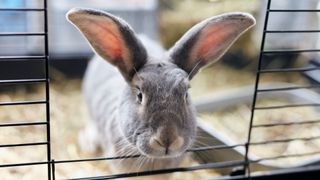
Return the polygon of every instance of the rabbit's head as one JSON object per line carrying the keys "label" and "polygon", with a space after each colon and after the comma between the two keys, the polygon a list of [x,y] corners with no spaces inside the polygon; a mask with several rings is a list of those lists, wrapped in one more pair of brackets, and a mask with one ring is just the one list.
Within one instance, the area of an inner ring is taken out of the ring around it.
{"label": "rabbit's head", "polygon": [[189,82],[198,71],[202,67],[218,60],[238,37],[250,27],[255,24],[255,20],[251,15],[244,13],[229,13],[207,19],[196,25],[185,34],[167,53],[160,57],[156,57],[152,54],[147,54],[147,51],[128,24],[123,20],[105,12],[89,9],[81,9],[77,8],[72,10],[67,14],[67,18],[81,31],[96,52],[99,55],[108,62],[118,68],[127,83],[127,87],[121,100],[119,110],[121,132],[129,143],[136,147],[143,154],[152,157],[171,157],[181,155],[192,143],[195,137],[196,131],[196,116],[195,109],[188,94],[188,90],[190,86]]}

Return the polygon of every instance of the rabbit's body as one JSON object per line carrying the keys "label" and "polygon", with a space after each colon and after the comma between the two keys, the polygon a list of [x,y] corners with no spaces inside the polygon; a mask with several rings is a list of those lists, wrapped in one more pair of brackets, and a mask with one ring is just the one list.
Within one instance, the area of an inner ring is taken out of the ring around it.
{"label": "rabbit's body", "polygon": [[[121,101],[127,101],[121,97],[125,96],[125,91],[128,87],[123,78],[116,68],[104,61],[99,56],[95,56],[89,63],[85,75],[83,83],[83,91],[88,108],[93,121],[90,127],[84,131],[88,134],[96,134],[93,138],[88,141],[84,141],[86,138],[80,138],[83,148],[95,149],[98,147],[86,147],[89,146],[101,146],[107,157],[137,155],[141,153],[133,146],[127,146],[130,144],[121,132],[120,127],[119,112],[120,114],[119,108]],[[173,167],[177,166],[182,159],[182,155],[180,158],[168,158],[158,159],[142,157],[138,158],[122,160],[118,163],[114,163],[121,166],[113,167],[113,169],[119,169],[124,172],[131,171],[140,171]],[[139,36],[143,44],[147,47],[149,47],[148,52],[154,54],[162,54],[164,51],[157,43],[144,36]]]}
{"label": "rabbit's body", "polygon": [[[185,152],[192,144],[196,136],[196,112],[189,96],[190,80],[198,71],[202,67],[218,60],[240,35],[256,22],[251,15],[243,13],[230,13],[206,19],[193,27],[167,52],[153,42],[144,37],[138,38],[128,24],[123,20],[105,12],[89,9],[74,9],[67,14],[68,18],[83,34],[100,57],[96,56],[90,63],[84,81],[84,91],[87,103],[93,120],[86,132],[80,139],[92,139],[93,144],[100,145],[105,153],[109,156],[115,156],[142,155],[140,159],[135,158],[120,161],[119,166],[113,166],[116,170],[135,171],[169,168],[177,166],[181,161]],[[81,143],[88,147],[89,143]],[[117,70],[111,66],[116,66]]]}
{"label": "rabbit's body", "polygon": [[[83,86],[83,91],[85,98],[86,103],[89,109],[90,116],[92,117],[92,122],[93,127],[91,127],[90,131],[97,131],[98,136],[94,137],[99,139],[93,141],[100,143],[94,145],[100,145],[104,150],[104,147],[110,147],[106,150],[111,150],[110,145],[122,136],[117,131],[118,125],[117,127],[116,117],[118,113],[118,107],[120,98],[123,90],[125,86],[125,82],[123,82],[123,78],[118,73],[116,69],[104,61],[101,61],[101,58],[99,56],[95,56],[89,63],[84,79]],[[92,147],[89,149],[94,149],[97,147]],[[108,135],[112,133],[112,136]],[[81,144],[89,145],[85,143]]]}

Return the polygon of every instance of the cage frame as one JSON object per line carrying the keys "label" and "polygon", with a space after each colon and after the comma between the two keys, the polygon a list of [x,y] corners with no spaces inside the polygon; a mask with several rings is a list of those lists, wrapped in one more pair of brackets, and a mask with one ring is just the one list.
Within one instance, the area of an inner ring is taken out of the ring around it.
{"label": "cage frame", "polygon": [[[317,179],[320,175],[320,165],[274,170],[266,174],[260,175],[251,175],[250,164],[259,162],[267,159],[260,159],[252,161],[248,157],[248,153],[251,145],[258,144],[286,142],[297,140],[301,140],[306,141],[314,139],[320,139],[320,136],[308,138],[278,140],[265,142],[251,143],[252,128],[275,126],[271,124],[257,125],[253,125],[254,114],[256,110],[260,110],[276,108],[284,108],[308,106],[320,106],[320,104],[302,104],[267,107],[256,107],[258,93],[265,92],[269,92],[299,89],[307,89],[320,88],[320,86],[316,85],[267,89],[259,89],[260,75],[266,73],[291,72],[303,72],[307,71],[320,70],[320,67],[312,68],[269,69],[262,69],[261,63],[265,54],[279,54],[313,52],[320,52],[320,49],[287,50],[285,51],[269,51],[263,50],[267,33],[320,33],[320,30],[268,30],[268,25],[269,13],[276,12],[320,12],[318,9],[270,9],[272,0],[268,0],[263,29],[258,65],[256,73],[255,88],[252,101],[250,121],[247,140],[245,144],[238,144],[231,146],[218,145],[212,146],[190,148],[187,152],[205,151],[215,149],[223,149],[239,147],[240,146],[245,147],[245,155],[243,160],[224,162],[209,163],[188,167],[179,167],[168,169],[161,169],[149,171],[124,173],[101,176],[74,178],[69,178],[69,180],[94,179],[114,179],[127,177],[146,176],[158,174],[164,174],[176,172],[184,172],[215,168],[236,167],[243,167],[232,172],[231,176],[219,177],[214,179],[227,179],[231,180],[254,179],[258,180],[267,179],[299,178]],[[118,159],[135,158],[139,157],[139,155],[116,157],[100,157],[69,160],[56,160],[52,158],[51,149],[50,103],[49,53],[48,24],[48,7],[47,0],[43,0],[43,8],[0,8],[0,12],[7,11],[38,12],[43,13],[44,19],[44,27],[43,32],[26,32],[18,33],[12,32],[4,33],[0,33],[0,37],[9,36],[44,36],[44,54],[35,56],[11,56],[9,57],[1,56],[0,60],[32,60],[36,59],[45,61],[44,70],[45,78],[32,79],[1,80],[0,85],[7,84],[18,84],[41,83],[45,83],[45,99],[37,101],[5,102],[0,102],[0,106],[13,106],[35,104],[45,104],[46,108],[46,120],[37,122],[1,123],[0,127],[33,126],[46,126],[46,141],[42,142],[23,143],[11,144],[0,144],[0,148],[30,146],[46,146],[47,161],[32,162],[8,164],[0,164],[0,168],[4,168],[22,166],[43,165],[47,165],[48,180],[56,180],[55,173],[56,165],[60,164],[77,163],[92,161],[105,161]],[[284,156],[272,157],[272,159],[290,157],[289,154]],[[320,120],[313,120],[305,123],[318,123]],[[295,154],[291,156],[303,156],[307,154]],[[287,123],[281,125],[299,124],[297,123]],[[320,152],[315,152],[316,155]]]}

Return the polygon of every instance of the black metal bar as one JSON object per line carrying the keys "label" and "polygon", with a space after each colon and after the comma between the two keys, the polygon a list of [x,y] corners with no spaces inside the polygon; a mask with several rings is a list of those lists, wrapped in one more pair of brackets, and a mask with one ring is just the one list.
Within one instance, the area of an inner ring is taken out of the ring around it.
{"label": "black metal bar", "polygon": [[266,33],[320,33],[320,30],[268,30],[266,31],[264,32]]}
{"label": "black metal bar", "polygon": [[75,163],[82,162],[97,161],[114,160],[124,159],[128,159],[141,157],[141,155],[132,155],[130,156],[122,156],[108,157],[104,157],[88,158],[81,159],[67,160],[55,160],[56,165],[57,164],[66,163]]}
{"label": "black metal bar", "polygon": [[[296,179],[303,179],[314,180],[318,180],[320,176],[320,166],[308,166],[304,167],[298,167],[285,169],[273,170],[272,172],[255,174],[251,176],[250,179],[255,180],[277,180]],[[224,180],[228,179],[229,180],[248,180],[248,177],[244,176],[234,176],[236,177],[231,177],[223,178]]]}
{"label": "black metal bar", "polygon": [[53,158],[51,162],[52,168],[52,179],[55,180],[56,179],[55,176],[55,161]]}
{"label": "black metal bar", "polygon": [[0,106],[5,106],[20,105],[29,105],[40,104],[44,104],[48,102],[44,100],[40,100],[38,101],[29,101],[13,102],[0,102]]}
{"label": "black metal bar", "polygon": [[48,123],[46,122],[21,122],[17,123],[0,123],[0,127],[5,127],[20,126],[34,126],[41,125],[45,125]]}
{"label": "black metal bar", "polygon": [[15,80],[0,80],[0,85],[7,84],[18,84],[33,83],[38,83],[45,82],[48,80],[46,79],[19,79]]}
{"label": "black metal bar", "polygon": [[1,143],[0,148],[13,147],[29,146],[35,146],[42,145],[46,145],[49,143],[45,142],[37,142],[35,143],[24,143],[10,144],[2,144]]}
{"label": "black metal bar", "polygon": [[260,89],[256,90],[259,92],[263,92],[278,91],[286,91],[291,90],[306,89],[313,89],[320,88],[320,85],[310,85],[308,86],[300,86],[290,87],[274,88]]}
{"label": "black metal bar", "polygon": [[320,52],[320,49],[302,49],[300,50],[266,50],[261,53],[266,54],[292,54],[301,53],[316,52]]}
{"label": "black metal bar", "polygon": [[5,164],[0,164],[0,168],[16,167],[22,166],[26,166],[39,165],[50,164],[50,162],[46,162],[46,161],[44,162],[40,161],[42,162],[37,162],[21,163]]}
{"label": "black metal bar", "polygon": [[[86,158],[82,159],[66,160],[55,160],[56,165],[57,164],[64,163],[75,163],[80,162],[97,161],[111,160],[128,159],[141,157],[141,155],[132,155],[130,156],[124,156],[106,157]],[[194,152],[211,150],[218,149],[228,149],[237,147],[244,146],[244,144],[237,144],[235,145],[230,146],[224,145],[220,145],[203,147],[191,148],[186,151],[187,152]]]}
{"label": "black metal bar", "polygon": [[268,12],[320,12],[320,9],[269,9]]}
{"label": "black metal bar", "polygon": [[283,126],[298,125],[313,124],[320,123],[320,120],[312,120],[308,121],[294,122],[281,123],[273,124],[261,124],[253,125],[254,128],[265,128],[279,126]]}
{"label": "black metal bar", "polygon": [[194,152],[203,151],[214,150],[225,149],[229,149],[238,147],[245,146],[245,144],[237,144],[235,145],[219,145],[211,146],[201,147],[191,148],[186,151],[189,152]]}
{"label": "black metal bar", "polygon": [[301,107],[315,107],[320,106],[320,104],[312,103],[314,104],[293,104],[285,105],[273,106],[259,107],[255,107],[255,110],[266,110],[275,109],[286,108]]}
{"label": "black metal bar", "polygon": [[312,71],[316,70],[320,70],[320,67],[307,67],[303,68],[294,68],[278,69],[269,69],[259,70],[259,73],[283,73],[298,72]]}
{"label": "black metal bar", "polygon": [[44,36],[45,34],[46,33],[36,32],[19,32],[9,33],[11,32],[5,33],[1,32],[0,35],[1,36]]}
{"label": "black metal bar", "polygon": [[316,152],[303,153],[299,154],[293,154],[283,155],[271,157],[257,159],[255,160],[251,160],[251,163],[256,163],[267,160],[272,160],[286,158],[298,157],[309,156],[313,155],[320,154],[320,151],[316,151]]}
{"label": "black metal bar", "polygon": [[95,180],[123,178],[129,177],[142,176],[147,176],[159,174],[165,174],[177,172],[184,172],[200,170],[207,169],[217,169],[222,168],[239,166],[244,165],[244,161],[231,161],[229,162],[209,163],[195,166],[187,167],[182,167],[166,169],[152,170],[153,171],[134,172],[126,173],[109,175],[105,176],[85,177],[81,178],[72,178],[67,180]]}
{"label": "black metal bar", "polygon": [[254,117],[255,108],[257,99],[257,91],[260,79],[260,72],[262,65],[263,54],[265,43],[266,34],[265,32],[267,29],[268,21],[269,17],[269,13],[271,2],[271,0],[268,0],[267,4],[266,11],[265,19],[263,28],[262,39],[260,49],[259,59],[256,74],[255,87],[255,91],[254,91],[251,109],[251,114],[249,123],[249,127],[248,131],[247,140],[245,148],[245,154],[244,158],[245,162],[244,168],[248,173],[248,177],[252,176],[251,175],[250,164],[248,156],[250,143],[251,139],[252,128]]}
{"label": "black metal bar", "polygon": [[39,8],[0,8],[0,11],[45,11],[45,9]]}
{"label": "black metal bar", "polygon": [[250,145],[264,145],[268,144],[281,143],[285,143],[295,141],[310,141],[320,139],[320,136],[314,136],[314,137],[298,138],[287,139],[273,140],[268,141],[256,142],[251,142]]}
{"label": "black metal bar", "polygon": [[[47,140],[48,144],[47,145],[47,161],[50,162],[51,160],[51,134],[50,115],[50,93],[49,74],[49,48],[48,29],[48,7],[47,0],[42,1],[44,2],[43,9],[44,7],[44,31],[45,35],[44,38],[44,42],[45,48],[44,46],[45,60],[45,68],[44,66],[45,72],[45,79],[47,80],[45,84],[46,104],[46,114],[47,130],[46,128]],[[52,165],[48,164],[48,180],[51,180],[51,166]]]}

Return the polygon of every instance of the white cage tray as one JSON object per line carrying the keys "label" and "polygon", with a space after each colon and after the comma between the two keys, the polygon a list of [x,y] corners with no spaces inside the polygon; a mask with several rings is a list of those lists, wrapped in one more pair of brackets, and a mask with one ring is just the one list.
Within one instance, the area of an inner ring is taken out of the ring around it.
{"label": "white cage tray", "polygon": [[[245,87],[230,91],[218,94],[208,95],[194,100],[195,105],[198,112],[212,112],[245,103],[250,104],[252,102],[254,87],[250,86],[251,87]],[[320,100],[319,94],[307,89],[295,89],[297,90],[281,91],[263,93],[259,94],[259,99],[270,98],[276,98],[287,99],[291,102],[302,103],[315,103],[319,104]],[[206,162],[215,162],[239,160],[244,160],[245,148],[241,145],[240,147],[218,150],[203,151],[197,155],[195,152],[196,158]],[[207,123],[199,119],[198,129],[201,136],[203,137],[197,140],[202,142],[202,144],[213,145],[224,145],[231,146],[237,144],[237,142],[235,142],[225,134],[218,131]],[[295,164],[287,165],[280,165],[273,160],[265,160],[258,163],[254,163],[251,167],[255,170],[269,170],[273,169],[306,166],[316,164],[320,164],[320,155],[319,157],[297,162]],[[284,83],[273,83],[271,84],[264,84],[260,86],[261,89],[270,88],[289,87],[293,87],[296,85]],[[248,156],[249,160],[256,160],[261,158],[252,154]],[[319,107],[315,107],[316,111],[320,111]],[[230,168],[226,171],[229,172]]]}

